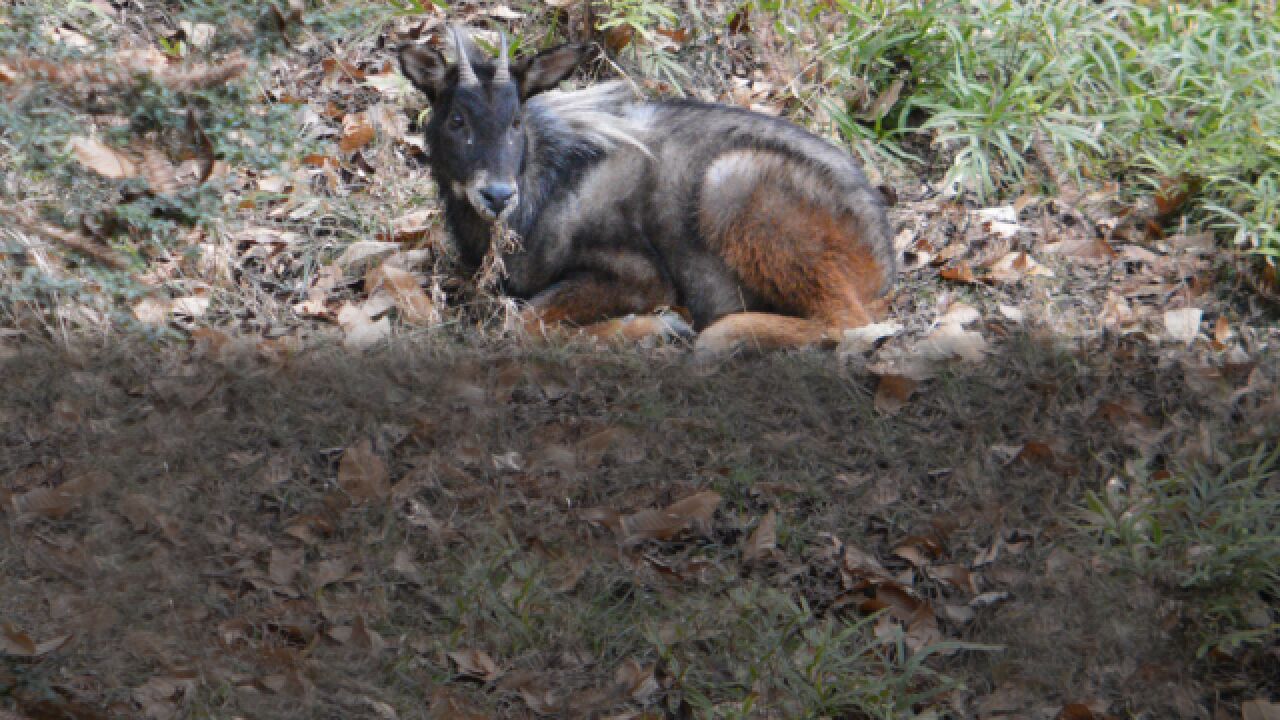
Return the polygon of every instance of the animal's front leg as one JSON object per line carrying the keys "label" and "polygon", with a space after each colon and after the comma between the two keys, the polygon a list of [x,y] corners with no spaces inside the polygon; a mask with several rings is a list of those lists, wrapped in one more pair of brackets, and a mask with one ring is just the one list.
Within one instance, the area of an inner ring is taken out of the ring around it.
{"label": "animal's front leg", "polygon": [[686,336],[693,332],[675,313],[652,314],[655,310],[671,304],[672,293],[659,282],[629,283],[617,277],[591,273],[584,273],[571,276],[553,285],[533,298],[521,318],[524,329],[536,336],[545,336],[549,330],[570,326],[580,328],[584,333],[603,338],[620,337],[637,340],[652,336]]}

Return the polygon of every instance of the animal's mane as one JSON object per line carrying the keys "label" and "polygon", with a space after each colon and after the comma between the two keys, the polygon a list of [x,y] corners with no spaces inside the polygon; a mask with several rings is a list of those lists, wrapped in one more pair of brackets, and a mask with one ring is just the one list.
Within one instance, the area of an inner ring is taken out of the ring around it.
{"label": "animal's mane", "polygon": [[538,95],[528,101],[528,106],[533,112],[549,116],[562,122],[576,135],[599,150],[608,150],[620,145],[628,145],[647,155],[651,154],[643,139],[648,125],[634,111],[638,106],[638,97],[628,83],[621,81],[611,81],[572,91],[552,91]]}

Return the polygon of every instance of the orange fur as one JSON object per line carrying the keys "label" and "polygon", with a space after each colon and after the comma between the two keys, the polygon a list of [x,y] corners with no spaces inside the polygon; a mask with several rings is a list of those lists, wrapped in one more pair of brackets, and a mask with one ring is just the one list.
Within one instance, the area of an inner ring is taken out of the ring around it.
{"label": "orange fur", "polygon": [[828,340],[829,336],[826,326],[818,321],[769,313],[744,312],[726,315],[702,331],[698,338],[696,346],[699,354],[716,356],[726,354],[740,348],[755,350],[770,350],[805,346]]}
{"label": "orange fur", "polygon": [[555,329],[561,331],[576,327],[584,334],[604,340],[621,339],[637,341],[654,336],[669,336],[678,334],[669,321],[657,316],[643,315],[669,303],[669,291],[649,265],[631,261],[625,256],[596,258],[599,263],[609,268],[617,281],[610,283],[596,277],[582,276],[564,281],[533,300],[530,306],[521,315],[521,326],[532,336],[546,338]]}
{"label": "orange fur", "polygon": [[660,339],[669,337],[677,333],[670,318],[659,315],[640,315],[614,319],[590,325],[582,329],[583,333],[603,341],[612,341],[617,340],[636,343],[642,342],[651,338]]}
{"label": "orange fur", "polygon": [[[770,181],[774,173],[764,173],[735,216],[722,223],[710,242],[747,285],[780,311],[800,317],[762,313],[740,313],[724,317],[704,330],[698,342],[699,351],[723,353],[741,346],[772,348],[801,346],[840,336],[841,330],[870,324],[883,303],[877,300],[886,272],[871,249],[858,237],[855,222],[818,206],[783,182]],[[704,228],[710,229],[717,224],[704,220]]]}
{"label": "orange fur", "polygon": [[876,298],[883,281],[884,270],[871,251],[856,236],[850,220],[838,217],[783,187],[768,187],[762,182],[750,196],[739,216],[729,223],[717,244],[722,256],[740,275],[745,283],[781,309],[840,327],[858,327],[872,321],[865,305]]}

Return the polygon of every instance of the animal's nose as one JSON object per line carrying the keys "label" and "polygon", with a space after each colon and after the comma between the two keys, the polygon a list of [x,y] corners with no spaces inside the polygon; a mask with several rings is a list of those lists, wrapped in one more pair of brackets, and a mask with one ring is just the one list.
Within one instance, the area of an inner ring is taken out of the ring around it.
{"label": "animal's nose", "polygon": [[487,206],[495,215],[500,214],[506,207],[508,203],[516,193],[516,188],[513,184],[505,183],[495,183],[485,186],[480,192]]}

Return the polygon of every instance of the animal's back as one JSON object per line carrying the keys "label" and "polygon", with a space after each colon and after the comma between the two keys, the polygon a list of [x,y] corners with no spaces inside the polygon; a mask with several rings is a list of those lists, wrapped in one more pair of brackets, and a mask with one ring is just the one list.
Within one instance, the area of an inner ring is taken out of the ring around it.
{"label": "animal's back", "polygon": [[699,197],[711,186],[730,184],[766,184],[771,181],[787,184],[809,202],[831,212],[858,218],[867,222],[865,242],[871,243],[885,266],[887,280],[891,280],[895,268],[883,198],[879,191],[870,185],[862,169],[850,153],[788,121],[739,108],[688,101],[670,101],[654,104],[646,144],[669,157],[665,167],[684,162],[697,177]]}
{"label": "animal's back", "polygon": [[683,101],[633,105],[625,114],[650,156],[644,163],[651,175],[637,174],[637,151],[621,146],[598,174],[604,178],[620,173],[609,162],[628,164],[635,192],[647,195],[639,204],[650,209],[645,234],[669,265],[669,271],[701,327],[730,312],[764,310],[818,319],[832,326],[855,326],[871,321],[868,307],[891,287],[896,270],[887,218],[881,193],[870,185],[856,161],[845,151],[788,122],[737,108]]}

